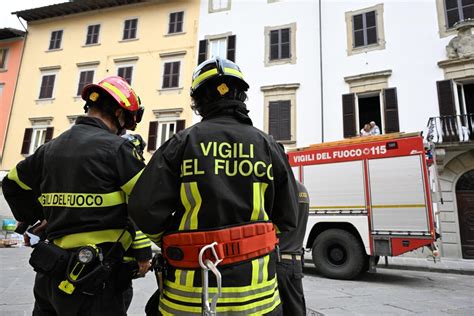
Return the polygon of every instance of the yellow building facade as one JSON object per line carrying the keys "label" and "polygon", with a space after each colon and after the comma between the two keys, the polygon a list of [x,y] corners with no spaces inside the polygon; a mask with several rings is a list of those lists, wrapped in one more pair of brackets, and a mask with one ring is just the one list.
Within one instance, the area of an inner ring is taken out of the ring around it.
{"label": "yellow building facade", "polygon": [[18,12],[17,15],[28,21],[28,31],[5,147],[0,170],[9,170],[43,143],[67,130],[78,116],[84,113],[80,90],[88,82],[96,82],[107,76],[118,74],[130,81],[145,107],[145,114],[135,133],[140,134],[149,144],[146,159],[167,139],[179,130],[192,124],[189,92],[192,72],[197,62],[196,52],[199,0],[153,1],[98,1],[91,5],[84,5],[81,1],[65,3]]}

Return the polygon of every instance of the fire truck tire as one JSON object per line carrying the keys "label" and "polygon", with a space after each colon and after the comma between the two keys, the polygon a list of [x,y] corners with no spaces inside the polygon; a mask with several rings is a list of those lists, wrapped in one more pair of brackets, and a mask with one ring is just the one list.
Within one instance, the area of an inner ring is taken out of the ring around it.
{"label": "fire truck tire", "polygon": [[349,232],[341,229],[328,229],[320,234],[313,243],[312,252],[313,261],[316,267],[317,271],[326,277],[336,279],[343,279],[347,280],[356,278],[363,270],[365,263],[366,255],[362,244],[358,238]]}

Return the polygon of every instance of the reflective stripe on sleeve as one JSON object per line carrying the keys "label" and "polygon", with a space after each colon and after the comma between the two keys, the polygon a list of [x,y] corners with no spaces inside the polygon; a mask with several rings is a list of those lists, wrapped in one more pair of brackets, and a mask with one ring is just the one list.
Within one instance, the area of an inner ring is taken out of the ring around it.
{"label": "reflective stripe on sleeve", "polygon": [[185,208],[185,212],[182,218],[180,223],[179,230],[183,230],[198,229],[198,221],[197,216],[201,206],[202,200],[197,184],[197,182],[192,182],[190,183],[181,183],[180,195],[182,203]]}
{"label": "reflective stripe on sleeve", "polygon": [[259,221],[268,220],[268,216],[265,211],[265,192],[269,184],[260,182],[256,182],[254,183],[253,184],[253,212],[252,212],[250,220],[253,221]]}
{"label": "reflective stripe on sleeve", "polygon": [[64,249],[75,248],[92,244],[98,244],[108,242],[120,242],[125,250],[129,248],[132,242],[132,238],[131,233],[122,229],[111,229],[107,230],[97,231],[77,233],[64,236],[53,240],[54,244]]}
{"label": "reflective stripe on sleeve", "polygon": [[30,187],[20,180],[18,174],[16,167],[14,167],[8,174],[7,176],[9,180],[11,180],[18,184],[23,190],[32,190],[31,187]]}
{"label": "reflective stripe on sleeve", "polygon": [[120,188],[128,195],[130,195],[131,192],[139,178],[144,170],[143,168],[141,171],[140,171],[126,183]]}
{"label": "reflective stripe on sleeve", "polygon": [[43,193],[38,199],[40,203],[43,207],[75,207],[79,208],[106,207],[119,205],[124,204],[126,200],[124,192],[120,191],[113,192],[104,194],[90,193]]}

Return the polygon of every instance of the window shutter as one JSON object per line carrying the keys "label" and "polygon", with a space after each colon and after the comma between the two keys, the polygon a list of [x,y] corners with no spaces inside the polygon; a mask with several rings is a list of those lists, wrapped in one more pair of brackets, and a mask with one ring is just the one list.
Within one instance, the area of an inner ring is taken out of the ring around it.
{"label": "window shutter", "polygon": [[231,61],[235,62],[235,58],[236,42],[236,35],[232,35],[228,37],[227,42],[227,59],[231,60]]}
{"label": "window shutter", "polygon": [[207,47],[208,43],[207,40],[202,40],[200,41],[199,42],[199,47],[198,60],[198,64],[200,64],[206,60],[207,58]]}
{"label": "window shutter", "polygon": [[291,140],[291,103],[288,99],[288,101],[280,101],[280,123],[279,130],[280,140]]}
{"label": "window shutter", "polygon": [[389,88],[384,90],[384,99],[385,121],[384,119],[385,125],[385,133],[392,133],[400,131],[399,126],[398,105],[397,96],[397,92],[396,88]]}
{"label": "window shutter", "polygon": [[355,113],[355,93],[347,94],[342,95],[343,119],[343,128],[344,138],[356,136],[357,134],[356,128]]}
{"label": "window shutter", "polygon": [[21,152],[21,154],[25,155],[29,154],[30,144],[31,144],[31,140],[33,129],[31,128],[26,128],[25,130],[22,147]]}
{"label": "window shutter", "polygon": [[176,127],[176,132],[178,132],[185,129],[185,120],[177,120]]}
{"label": "window shutter", "polygon": [[456,114],[452,80],[444,80],[442,81],[437,81],[438,98],[439,106],[439,110],[440,116],[447,116]]}
{"label": "window shutter", "polygon": [[152,150],[156,150],[157,135],[158,127],[158,123],[157,121],[153,121],[149,123],[148,146],[147,144],[148,148],[147,150],[151,151]]}
{"label": "window shutter", "polygon": [[45,143],[50,142],[48,141],[52,140],[54,131],[54,127],[49,127],[46,129],[45,142]]}
{"label": "window shutter", "polygon": [[270,102],[269,105],[269,126],[268,133],[273,136],[276,140],[279,140],[280,138],[278,126],[280,112],[279,111],[279,102]]}

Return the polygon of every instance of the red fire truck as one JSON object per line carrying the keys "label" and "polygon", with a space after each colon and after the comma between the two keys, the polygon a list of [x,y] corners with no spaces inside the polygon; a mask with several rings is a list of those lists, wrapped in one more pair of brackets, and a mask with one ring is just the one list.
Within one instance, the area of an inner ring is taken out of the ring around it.
{"label": "red fire truck", "polygon": [[307,249],[311,249],[313,261],[318,271],[328,278],[353,279],[362,272],[374,268],[380,256],[397,256],[424,246],[435,247],[434,243],[436,236],[432,207],[426,154],[422,137],[417,133],[410,134],[393,134],[355,138],[336,142],[319,144],[289,152],[288,156],[296,176],[305,184],[310,196],[310,212],[304,245]]}

